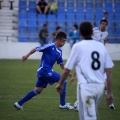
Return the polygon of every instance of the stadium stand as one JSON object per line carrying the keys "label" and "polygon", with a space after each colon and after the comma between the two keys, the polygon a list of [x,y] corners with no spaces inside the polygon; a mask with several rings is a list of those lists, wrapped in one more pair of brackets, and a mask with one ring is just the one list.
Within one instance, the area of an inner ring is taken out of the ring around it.
{"label": "stadium stand", "polygon": [[[41,14],[37,14],[36,11],[36,4],[39,0],[19,0],[17,4],[17,10],[15,10],[15,6],[16,0],[13,4],[13,10],[9,10],[10,8],[10,4],[8,1],[9,7],[9,9],[3,10],[2,8],[2,4],[1,2],[0,16],[1,14],[0,27],[0,41],[5,35],[9,36],[18,35],[18,41],[21,42],[32,42],[37,41],[39,30],[42,28],[43,24],[47,23],[49,33],[53,33],[56,27],[57,26],[61,26],[63,31],[67,33],[68,33],[70,29],[72,29],[73,24],[75,23],[79,25],[81,21],[87,20],[92,22],[93,26],[99,26],[100,21],[103,17],[103,12],[106,11],[109,13],[108,19],[109,25],[108,27],[109,37],[117,37],[117,42],[119,42],[119,37],[120,31],[119,33],[120,23],[120,1],[118,0],[56,0],[58,7],[57,14],[53,15],[47,14],[49,15]],[[110,39],[110,43],[114,43],[114,39]],[[2,29],[7,30],[3,32]],[[4,23],[5,25],[2,24]],[[35,36],[37,37],[32,37]]]}
{"label": "stadium stand", "polygon": [[[18,23],[18,17],[17,19],[18,15],[18,11],[17,13],[18,10],[14,9],[15,10],[11,9],[10,10],[11,6],[9,1],[2,1],[1,5],[0,14],[0,41],[6,41],[10,42],[13,41],[11,42],[15,41],[14,42],[18,41],[17,35],[18,33],[18,25],[17,21]],[[16,6],[14,5],[16,2],[16,0],[13,4],[13,5],[16,9]]]}

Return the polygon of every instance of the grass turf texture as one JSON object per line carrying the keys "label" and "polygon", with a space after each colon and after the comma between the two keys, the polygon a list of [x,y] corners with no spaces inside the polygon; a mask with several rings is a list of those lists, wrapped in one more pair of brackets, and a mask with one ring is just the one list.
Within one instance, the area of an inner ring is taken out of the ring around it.
{"label": "grass turf texture", "polygon": [[[26,94],[26,93],[35,88],[34,87],[36,82],[36,72],[39,65],[39,61],[37,60],[28,60],[24,63],[20,60],[0,60],[0,120],[39,120],[37,119],[46,120],[78,120],[78,113],[74,110],[63,110],[59,109],[59,95],[56,91],[55,89],[56,83],[52,86],[48,85],[46,89],[39,95],[34,98],[23,105],[24,109],[23,111],[17,111],[13,106],[13,104]],[[120,61],[114,61],[115,66],[112,71],[113,73],[113,91],[115,99],[115,105],[116,109],[114,110],[108,109],[110,108],[106,105],[105,96],[103,97],[102,101],[99,106],[99,113],[100,115],[98,120],[120,120],[120,114],[119,116],[120,110],[120,90],[119,92],[120,86]],[[76,100],[76,80],[74,83],[70,84],[68,82],[67,89],[67,96],[66,101],[71,103],[72,105]],[[57,72],[62,73],[62,71],[58,65],[54,65],[54,70],[59,71]]]}

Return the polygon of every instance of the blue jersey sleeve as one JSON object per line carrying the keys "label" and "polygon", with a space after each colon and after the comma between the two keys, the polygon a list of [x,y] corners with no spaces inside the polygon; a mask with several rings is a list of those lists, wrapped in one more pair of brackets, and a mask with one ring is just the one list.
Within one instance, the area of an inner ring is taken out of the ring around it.
{"label": "blue jersey sleeve", "polygon": [[64,62],[62,58],[62,51],[60,49],[61,53],[57,60],[57,64],[63,64]]}
{"label": "blue jersey sleeve", "polygon": [[53,42],[52,44],[48,44],[41,46],[39,46],[35,48],[37,50],[35,51],[42,52],[44,51],[53,45]]}

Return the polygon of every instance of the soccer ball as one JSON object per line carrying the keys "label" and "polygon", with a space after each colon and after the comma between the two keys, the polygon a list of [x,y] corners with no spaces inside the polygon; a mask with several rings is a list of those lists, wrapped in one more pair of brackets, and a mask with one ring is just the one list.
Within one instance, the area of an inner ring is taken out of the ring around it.
{"label": "soccer ball", "polygon": [[73,107],[74,105],[74,109],[77,110],[78,110],[78,101],[75,101]]}

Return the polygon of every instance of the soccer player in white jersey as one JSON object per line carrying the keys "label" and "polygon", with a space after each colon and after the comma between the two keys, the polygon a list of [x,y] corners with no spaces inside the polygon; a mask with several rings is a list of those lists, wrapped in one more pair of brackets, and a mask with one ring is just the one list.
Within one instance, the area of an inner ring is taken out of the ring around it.
{"label": "soccer player in white jersey", "polygon": [[81,23],[79,28],[80,32],[80,34],[82,37],[82,41],[78,43],[75,44],[72,49],[69,57],[66,64],[60,80],[57,86],[56,85],[56,90],[60,93],[62,92],[63,88],[63,84],[65,80],[68,76],[71,70],[75,67],[76,71],[77,79],[78,79],[77,86],[78,100],[79,110],[78,108],[79,118],[81,120],[97,120],[98,110],[98,106],[104,93],[105,81],[103,72],[105,71],[107,75],[108,93],[106,98],[107,100],[108,105],[109,104],[113,102],[112,85],[112,76],[111,69],[114,65],[105,47],[102,43],[98,42],[97,41],[92,39],[93,29],[91,23],[86,21],[86,22]]}
{"label": "soccer player in white jersey", "polygon": [[[108,25],[108,21],[106,19],[102,19],[100,22],[100,28],[98,27],[93,28],[93,34],[92,38],[99,42],[103,43],[105,45],[108,41],[108,33],[106,29]],[[108,106],[112,109],[115,109],[114,104],[114,103],[113,103]],[[106,83],[105,90],[105,94],[107,94],[107,85]],[[106,80],[106,74],[104,74],[105,78]]]}
{"label": "soccer player in white jersey", "polygon": [[[37,47],[32,49],[29,53],[22,57],[23,62],[24,61],[27,60],[29,56],[37,51],[39,52],[43,52],[42,58],[41,59],[41,63],[38,69],[37,73],[37,77],[38,79],[36,83],[35,89],[27,93],[24,97],[14,104],[14,107],[18,109],[19,110],[23,110],[23,109],[22,105],[29,100],[35,96],[41,93],[43,89],[47,87],[48,84],[52,85],[53,84],[57,82],[59,82],[60,78],[60,74],[54,71],[52,68],[56,61],[59,64],[62,69],[64,69],[64,63],[62,57],[62,50],[59,48],[61,47],[65,44],[67,36],[64,32],[59,32],[56,37],[56,39],[55,43],[47,44],[46,45]],[[64,109],[73,109],[74,107],[67,103],[66,102],[65,100],[66,96],[66,87],[67,81],[65,81],[64,84],[64,89],[62,93],[60,95],[60,103],[59,108]]]}
{"label": "soccer player in white jersey", "polygon": [[92,38],[97,41],[102,42],[104,44],[108,42],[108,33],[106,29],[107,25],[108,25],[108,21],[106,19],[102,19],[100,22],[100,27],[97,27],[93,28],[93,34]]}

